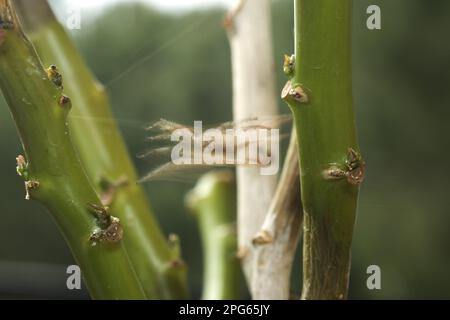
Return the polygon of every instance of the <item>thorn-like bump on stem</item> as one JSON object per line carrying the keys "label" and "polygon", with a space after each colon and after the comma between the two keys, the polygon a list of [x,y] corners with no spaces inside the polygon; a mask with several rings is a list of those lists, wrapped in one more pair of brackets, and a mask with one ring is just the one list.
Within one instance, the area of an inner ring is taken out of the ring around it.
{"label": "thorn-like bump on stem", "polygon": [[284,57],[283,70],[286,76],[291,77],[294,75],[295,67],[295,55],[290,55],[285,54]]}
{"label": "thorn-like bump on stem", "polygon": [[30,191],[38,188],[40,184],[39,183],[38,181],[28,180],[29,181],[25,181],[25,189],[26,193],[25,198],[26,200],[30,200],[31,196],[30,195]]}
{"label": "thorn-like bump on stem", "polygon": [[59,105],[64,108],[68,110],[72,109],[71,108],[71,102],[70,98],[62,94],[59,100]]}
{"label": "thorn-like bump on stem", "polygon": [[97,242],[118,243],[123,237],[123,229],[119,219],[117,217],[111,216],[108,212],[108,207],[96,204],[88,204],[88,210],[95,215],[98,221],[99,228],[96,229],[91,235],[89,239],[95,246]]}
{"label": "thorn-like bump on stem", "polygon": [[19,176],[21,176],[26,182],[29,178],[28,167],[28,164],[25,159],[23,155],[18,155],[16,158],[16,164],[17,162],[16,170]]}
{"label": "thorn-like bump on stem", "polygon": [[62,90],[63,88],[63,80],[62,76],[59,72],[59,71],[55,65],[50,65],[47,69],[47,75],[50,81],[51,80],[55,86]]}
{"label": "thorn-like bump on stem", "polygon": [[272,235],[269,231],[265,230],[260,230],[255,236],[252,241],[252,244],[256,246],[261,245],[265,245],[273,243],[274,240]]}
{"label": "thorn-like bump on stem", "polygon": [[95,216],[98,221],[99,226],[103,229],[105,229],[111,224],[111,220],[112,216],[108,213],[109,208],[105,206],[91,203],[92,204],[88,204],[88,210]]}
{"label": "thorn-like bump on stem", "polygon": [[281,98],[285,101],[290,105],[294,104],[295,103],[307,103],[309,100],[307,95],[305,91],[300,84],[296,84],[292,87],[292,83],[289,79],[284,87],[282,91]]}
{"label": "thorn-like bump on stem", "polygon": [[96,229],[91,235],[89,239],[95,246],[97,242],[117,243],[123,239],[123,229],[119,219],[116,217],[110,216],[110,224],[104,229]]}
{"label": "thorn-like bump on stem", "polygon": [[24,179],[25,183],[25,189],[26,193],[25,198],[26,200],[30,200],[31,196],[30,191],[35,189],[39,187],[39,182],[34,180],[30,180],[28,168],[28,164],[23,155],[18,155],[16,158],[16,170],[19,176],[20,176]]}
{"label": "thorn-like bump on stem", "polygon": [[361,155],[356,151],[352,148],[349,148],[347,152],[347,157],[345,161],[345,169],[341,168],[337,165],[333,165],[323,171],[323,177],[328,180],[338,180],[346,177],[348,183],[352,185],[359,185],[364,180],[365,168],[365,163],[362,159]]}
{"label": "thorn-like bump on stem", "polygon": [[365,170],[365,163],[361,156],[358,152],[351,148],[349,148],[346,163],[348,170],[348,172],[347,179],[349,183],[355,185],[359,185],[364,180]]}
{"label": "thorn-like bump on stem", "polygon": [[323,177],[328,180],[336,180],[341,179],[347,176],[347,171],[344,170],[336,166],[332,166],[323,171]]}

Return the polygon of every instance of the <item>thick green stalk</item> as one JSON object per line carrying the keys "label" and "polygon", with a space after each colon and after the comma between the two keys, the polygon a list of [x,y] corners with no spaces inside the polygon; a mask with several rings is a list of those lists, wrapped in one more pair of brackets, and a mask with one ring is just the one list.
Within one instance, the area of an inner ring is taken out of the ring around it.
{"label": "thick green stalk", "polygon": [[[66,123],[66,119],[70,106],[70,101],[62,95],[61,89],[49,80],[33,47],[23,34],[10,1],[0,0],[0,87],[9,106],[20,135],[28,163],[22,158],[18,157],[18,171],[25,180],[30,197],[43,203],[53,215],[81,269],[86,284],[92,297],[98,299],[144,299],[145,295],[127,256],[120,234],[120,225],[105,213],[102,217],[90,207],[103,208],[83,169],[71,142]],[[112,225],[116,227],[114,233],[100,235],[96,231],[109,229]],[[91,238],[95,233],[99,236],[95,242]]]}
{"label": "thick green stalk", "polygon": [[343,299],[347,297],[350,264],[350,253],[357,203],[359,184],[363,179],[364,163],[359,156],[352,100],[351,63],[351,0],[295,0],[295,63],[289,68],[289,59],[286,72],[293,76],[284,89],[282,95],[291,108],[297,130],[300,154],[301,192],[304,214],[304,247],[303,254],[304,264],[303,299]]}
{"label": "thick green stalk", "polygon": [[239,299],[239,282],[240,276],[239,262],[236,256],[237,249],[236,220],[236,194],[234,177],[231,173],[225,172],[212,172],[203,176],[199,181],[196,186],[187,196],[187,205],[196,215],[198,219],[204,254],[204,285],[202,298],[206,300],[216,300]]}
{"label": "thick green stalk", "polygon": [[[64,79],[64,88],[71,96],[74,102],[73,109],[69,117],[69,123],[74,143],[89,177],[98,193],[104,195],[112,213],[121,219],[126,236],[124,240],[130,259],[142,283],[148,297],[152,299],[178,299],[187,297],[186,270],[179,256],[178,249],[171,247],[164,237],[154,217],[141,186],[136,184],[137,176],[123,140],[112,115],[107,97],[103,88],[96,80],[86,65],[73,42],[63,28],[56,20],[45,0],[20,0],[19,4],[22,20],[26,22],[28,35],[45,63],[58,65]],[[117,182],[122,185],[114,187]],[[36,7],[41,8],[35,12]]]}

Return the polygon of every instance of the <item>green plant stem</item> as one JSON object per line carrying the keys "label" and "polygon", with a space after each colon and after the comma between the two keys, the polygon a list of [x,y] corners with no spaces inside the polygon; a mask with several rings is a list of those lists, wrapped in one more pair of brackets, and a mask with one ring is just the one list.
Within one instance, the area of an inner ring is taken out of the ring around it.
{"label": "green plant stem", "polygon": [[48,78],[33,47],[23,34],[10,1],[0,0],[0,86],[11,111],[20,135],[28,163],[26,180],[39,182],[39,186],[30,191],[31,197],[43,203],[51,212],[63,234],[80,268],[91,296],[97,299],[144,299],[145,295],[132,267],[122,242],[100,242],[95,245],[89,239],[93,232],[99,228],[98,220],[88,209],[89,204],[102,206],[83,169],[71,142],[66,124],[68,104],[61,105],[61,91]]}
{"label": "green plant stem", "polygon": [[236,256],[237,249],[236,220],[236,193],[234,177],[230,172],[212,172],[203,176],[199,181],[196,186],[187,196],[187,206],[197,215],[204,252],[204,285],[202,298],[206,300],[216,300],[239,299],[239,283],[240,275],[239,262]]}
{"label": "green plant stem", "polygon": [[355,155],[359,156],[352,101],[351,62],[351,0],[295,0],[295,70],[292,82],[292,92],[283,95],[292,110],[296,127],[300,153],[301,193],[304,210],[304,247],[303,252],[304,272],[302,299],[343,299],[347,297],[350,264],[350,253],[358,194],[358,180],[350,177],[363,172],[364,165],[362,159],[355,160]]}
{"label": "green plant stem", "polygon": [[[125,179],[128,184],[115,188],[110,206],[111,212],[121,219],[126,236],[124,240],[130,259],[149,299],[179,299],[187,297],[186,269],[178,254],[178,250],[171,247],[164,237],[154,217],[141,186],[136,184],[137,176],[123,140],[111,112],[108,99],[104,89],[96,80],[89,70],[71,39],[55,18],[45,0],[20,0],[22,18],[27,24],[27,31],[40,56],[47,65],[56,64],[63,75],[64,86],[74,102],[74,106],[68,120],[74,143],[89,177],[93,183],[98,194],[104,193],[104,182],[114,183]],[[41,8],[36,13],[36,7]]]}

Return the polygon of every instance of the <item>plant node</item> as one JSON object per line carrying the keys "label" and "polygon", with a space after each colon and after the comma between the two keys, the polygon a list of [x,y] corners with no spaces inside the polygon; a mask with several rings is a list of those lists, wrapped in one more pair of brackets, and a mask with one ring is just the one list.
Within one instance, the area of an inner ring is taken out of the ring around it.
{"label": "plant node", "polygon": [[352,148],[349,148],[347,154],[346,164],[348,171],[347,181],[351,184],[354,185],[358,185],[363,181],[365,173],[365,163],[362,158],[360,154]]}
{"label": "plant node", "polygon": [[60,89],[62,90],[63,88],[63,81],[62,76],[59,72],[59,71],[55,65],[51,65],[51,66],[47,68],[47,75],[49,79],[50,80]]}
{"label": "plant node", "polygon": [[259,245],[264,245],[273,243],[274,240],[272,235],[269,231],[265,230],[260,230],[255,236],[252,241],[252,244],[256,246]]}
{"label": "plant node", "polygon": [[25,198],[26,200],[30,200],[31,196],[30,195],[30,191],[39,187],[39,182],[34,180],[30,180],[28,168],[28,164],[25,159],[23,155],[18,155],[16,158],[16,164],[17,162],[16,170],[19,176],[20,176],[24,179],[25,183],[25,189],[26,193]]}
{"label": "plant node", "polygon": [[93,204],[89,204],[88,207],[89,211],[95,215],[98,221],[99,228],[94,231],[91,235],[89,240],[93,242],[95,246],[97,242],[101,242],[114,243],[119,242],[123,237],[123,229],[121,225],[120,221],[117,217],[111,216],[108,212],[108,208],[101,205]]}
{"label": "plant node", "polygon": [[346,177],[348,183],[355,185],[359,185],[363,181],[365,172],[365,163],[362,159],[361,155],[353,149],[349,148],[347,153],[347,157],[345,161],[345,165],[341,167],[337,165],[333,165],[322,172],[325,179],[330,180],[338,180]]}
{"label": "plant node", "polygon": [[19,176],[20,176],[26,181],[28,180],[29,176],[28,168],[28,164],[25,159],[23,155],[18,155],[16,158],[16,164],[17,162],[16,170]]}
{"label": "plant node", "polygon": [[111,220],[112,216],[108,213],[109,208],[102,205],[95,204],[91,203],[92,204],[88,204],[88,210],[95,216],[98,221],[99,226],[103,229],[105,229],[111,224]]}
{"label": "plant node", "polygon": [[26,200],[30,200],[30,191],[38,188],[40,184],[39,183],[38,181],[28,180],[29,181],[25,181],[25,189],[26,193],[25,198]]}
{"label": "plant node", "polygon": [[294,75],[295,67],[295,55],[290,55],[285,54],[284,57],[283,70],[286,76],[291,77]]}
{"label": "plant node", "polygon": [[123,229],[119,219],[117,217],[109,216],[110,220],[110,224],[104,229],[98,229],[94,231],[91,235],[89,239],[94,246],[99,242],[116,243],[123,239]]}
{"label": "plant node", "polygon": [[290,106],[297,103],[307,103],[309,100],[307,95],[305,91],[300,84],[295,84],[294,87],[289,79],[284,87],[282,91],[281,98],[289,104]]}
{"label": "plant node", "polygon": [[70,98],[64,95],[61,95],[60,99],[59,100],[59,105],[64,108],[68,110],[70,110],[71,106],[71,102]]}

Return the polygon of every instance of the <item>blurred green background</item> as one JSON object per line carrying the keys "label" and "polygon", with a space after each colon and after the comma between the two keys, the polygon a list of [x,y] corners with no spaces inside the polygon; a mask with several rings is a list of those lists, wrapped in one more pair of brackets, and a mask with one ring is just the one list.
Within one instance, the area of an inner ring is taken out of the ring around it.
{"label": "blurred green background", "polygon": [[[367,164],[367,177],[362,187],[354,240],[350,299],[412,299],[450,299],[450,251],[449,172],[446,167],[450,162],[449,124],[450,116],[450,2],[446,0],[354,1],[354,93],[360,142]],[[231,83],[229,46],[222,23],[225,12],[218,8],[180,14],[161,13],[144,5],[130,2],[105,8],[93,15],[82,11],[82,28],[72,33],[87,62],[102,83],[107,85],[116,117],[133,157],[146,149],[144,126],[161,118],[189,124],[198,119],[211,124],[231,119]],[[50,216],[38,203],[25,201],[23,183],[15,174],[15,157],[22,152],[18,137],[6,105],[0,99],[0,298],[87,298],[86,292],[72,292],[65,288],[65,267],[73,262],[69,251]],[[183,197],[193,185],[174,182],[152,182],[145,185],[158,218],[165,232],[180,234],[183,254],[189,268],[190,291],[195,299],[200,296],[202,270],[200,245],[195,218],[183,207]],[[273,3],[273,36],[278,75],[277,81],[280,91],[285,79],[281,72],[282,54],[293,49],[292,0],[278,0]],[[371,4],[379,4],[382,10],[382,31],[369,31],[366,27],[366,8]],[[369,291],[366,286],[366,268],[372,264],[380,265],[382,273],[382,290]],[[293,278],[293,293],[299,295],[300,277],[299,255]],[[145,174],[153,164],[134,158],[140,173]],[[280,112],[288,112],[287,107],[280,102]],[[131,66],[136,66],[124,73]]]}

